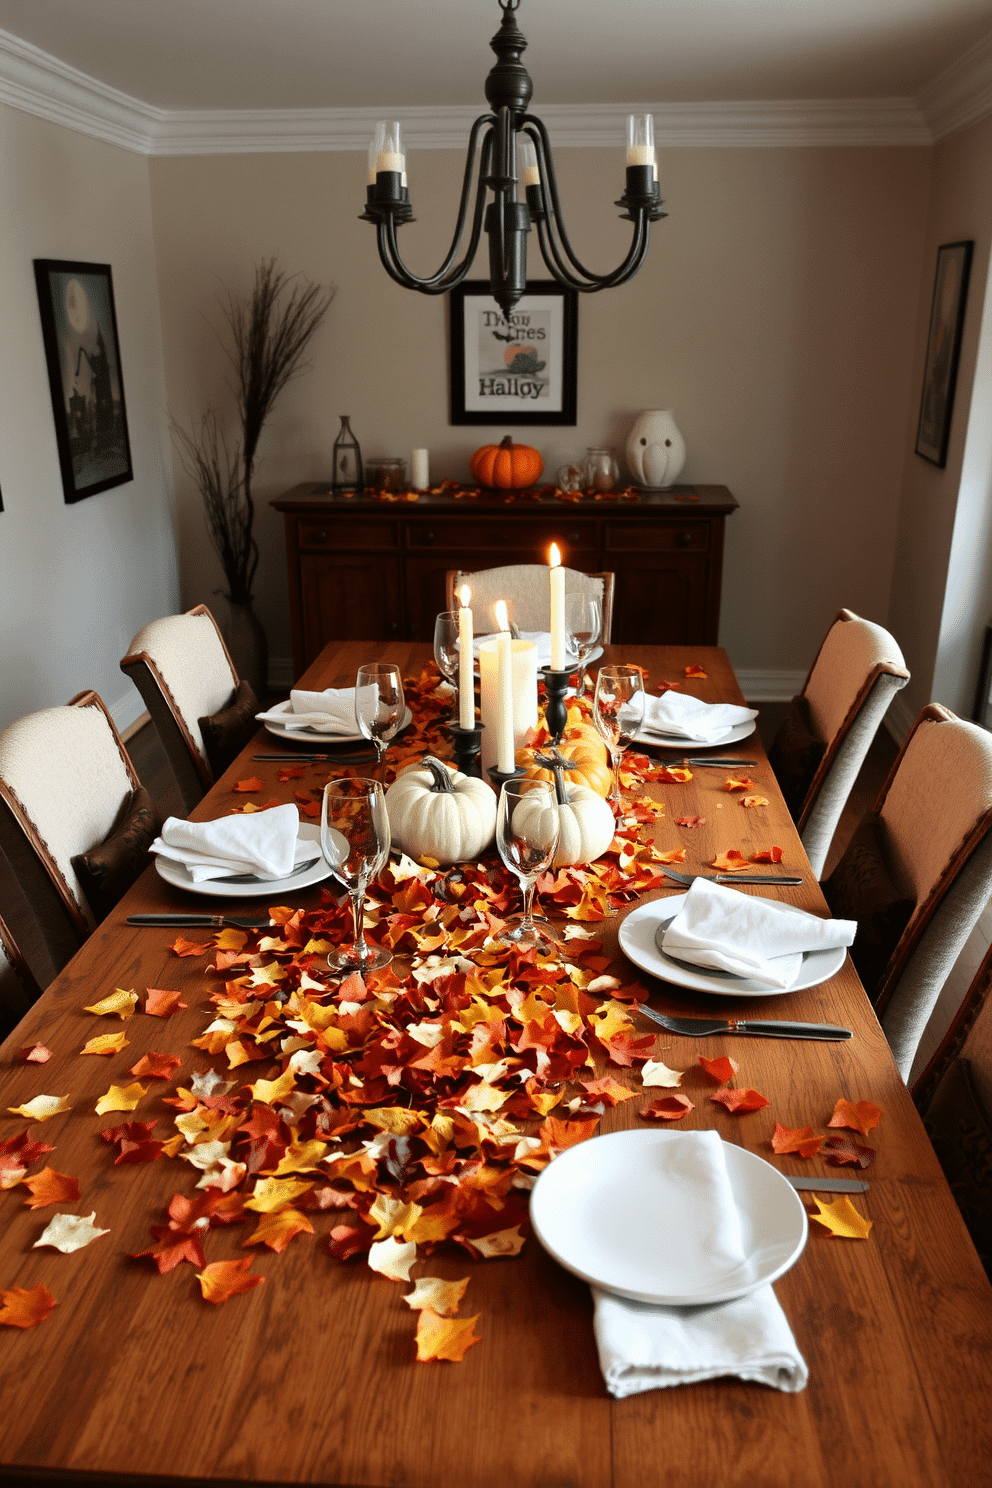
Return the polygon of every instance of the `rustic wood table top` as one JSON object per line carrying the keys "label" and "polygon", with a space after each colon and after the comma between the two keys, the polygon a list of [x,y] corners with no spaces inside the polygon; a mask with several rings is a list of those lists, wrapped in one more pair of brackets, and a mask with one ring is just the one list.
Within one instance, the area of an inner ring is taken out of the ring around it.
{"label": "rustic wood table top", "polygon": [[[134,1118],[159,1121],[166,1136],[175,1113],[160,1097],[216,1062],[190,1045],[214,1014],[202,958],[180,959],[169,949],[175,930],[127,928],[128,912],[264,908],[264,900],[222,904],[172,889],[150,868],[55,981],[0,1052],[0,1142],[23,1129],[54,1146],[50,1165],[80,1179],[80,1200],[58,1208],[95,1216],[110,1233],[70,1256],[32,1246],[55,1209],[30,1210],[22,1186],[0,1193],[0,1289],[48,1286],[58,1305],[35,1329],[0,1328],[0,1481],[136,1484],[320,1484],[367,1488],[631,1488],[717,1483],[751,1488],[974,1484],[991,1481],[992,1293],[905,1087],[850,963],[824,985],[772,999],[709,999],[642,977],[658,1010],[843,1023],[855,1032],[847,1044],[715,1036],[700,1042],[659,1033],[656,1056],[679,1069],[695,1065],[698,1053],[735,1055],[743,1082],[767,1094],[769,1108],[736,1117],[707,1098],[714,1087],[690,1074],[684,1087],[696,1104],[679,1129],[711,1128],[791,1174],[851,1173],[770,1151],[773,1122],[822,1130],[838,1097],[876,1102],[885,1112],[870,1139],[878,1154],[856,1206],[875,1224],[866,1242],[837,1239],[813,1223],[805,1252],[774,1288],[809,1367],[809,1387],[793,1395],[729,1379],[612,1400],[597,1366],[589,1288],[555,1264],[532,1236],[517,1257],[475,1262],[439,1250],[419,1273],[472,1277],[470,1298],[482,1339],[459,1363],[414,1363],[411,1315],[399,1300],[406,1288],[328,1254],[326,1240],[334,1215],[313,1214],[315,1235],[300,1237],[282,1254],[242,1249],[244,1227],[210,1230],[208,1261],[252,1255],[265,1284],[220,1306],[209,1306],[186,1263],[161,1277],[147,1261],[134,1261],[175,1190],[193,1194],[196,1173],[171,1160],[117,1168],[99,1130],[130,1118],[95,1116],[95,1101],[146,1051],[172,1052],[183,1060],[173,1082],[153,1081]],[[771,804],[746,812],[722,789],[725,771],[698,769],[689,785],[647,787],[668,806],[654,834],[662,846],[687,845],[690,868],[733,845],[745,852],[773,841],[785,848],[783,868],[807,874],[801,888],[753,890],[820,913],[824,904],[755,733],[731,752],[760,762],[748,771]],[[701,662],[709,676],[688,686],[706,700],[742,701],[726,656],[716,648],[629,648],[606,659],[641,662],[655,684]],[[344,643],[329,648],[307,675],[307,686],[348,685],[362,662],[391,659],[416,674],[430,658],[427,646]],[[166,1020],[139,1014],[125,1024],[92,1018],[83,1008],[116,989],[180,988],[189,1008]],[[251,762],[251,752],[276,742],[262,733],[193,814],[202,820],[231,810],[235,780],[257,773],[269,797],[291,800],[299,780],[280,784],[277,765]],[[36,1126],[6,1112],[42,1092],[70,1096],[71,1111]],[[111,1059],[78,1056],[88,1038],[124,1027],[130,1045]],[[639,1099],[606,1111],[601,1131],[638,1125]],[[17,1052],[38,1039],[53,1051],[44,1065],[22,1063]],[[707,826],[679,833],[676,814],[705,815]],[[615,955],[618,916],[595,928]],[[312,887],[292,903],[316,908],[321,890]],[[325,767],[312,767],[302,784],[319,786]],[[638,1085],[635,1070],[610,1070],[616,1078]]]}

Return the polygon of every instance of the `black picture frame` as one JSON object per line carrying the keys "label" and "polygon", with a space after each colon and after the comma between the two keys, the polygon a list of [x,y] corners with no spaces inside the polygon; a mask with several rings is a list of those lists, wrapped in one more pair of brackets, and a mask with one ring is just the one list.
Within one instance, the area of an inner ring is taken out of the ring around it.
{"label": "black picture frame", "polygon": [[973,247],[972,239],[941,245],[938,251],[915,451],[921,457],[939,468],[945,468],[946,462]]}
{"label": "black picture frame", "polygon": [[[577,368],[578,292],[552,281],[528,281],[526,292],[507,320],[491,295],[488,281],[466,281],[449,293],[450,363],[450,420],[451,424],[536,426],[577,424]],[[508,359],[514,351],[517,367]]]}
{"label": "black picture frame", "polygon": [[119,341],[110,265],[36,258],[34,268],[65,503],[74,503],[133,480]]}

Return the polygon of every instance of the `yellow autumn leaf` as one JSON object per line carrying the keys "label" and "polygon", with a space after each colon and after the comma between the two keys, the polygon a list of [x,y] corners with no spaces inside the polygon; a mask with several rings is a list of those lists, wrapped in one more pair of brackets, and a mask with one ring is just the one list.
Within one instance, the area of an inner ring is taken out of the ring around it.
{"label": "yellow autumn leaf", "polygon": [[98,1036],[88,1041],[80,1053],[86,1055],[111,1055],[119,1052],[130,1043],[122,1029],[117,1033]]}
{"label": "yellow autumn leaf", "polygon": [[69,1096],[57,1096],[39,1095],[27,1103],[19,1106],[6,1108],[9,1113],[21,1115],[28,1119],[43,1122],[58,1114],[72,1110],[68,1103]]}
{"label": "yellow autumn leaf", "polygon": [[113,993],[84,1009],[98,1016],[118,1015],[122,1020],[127,1020],[132,1016],[138,1000],[137,994],[133,991],[121,989],[116,989]]}
{"label": "yellow autumn leaf", "polygon": [[401,1107],[382,1107],[363,1110],[362,1116],[363,1122],[394,1135],[408,1135],[419,1130],[426,1124],[425,1119],[420,1112]]}
{"label": "yellow autumn leaf", "polygon": [[124,1087],[112,1084],[106,1093],[100,1098],[95,1107],[96,1113],[102,1115],[110,1112],[134,1110],[145,1093],[147,1089],[136,1081]]}
{"label": "yellow autumn leaf", "polygon": [[313,1187],[313,1183],[308,1181],[292,1179],[265,1178],[258,1182],[250,1199],[246,1200],[245,1207],[264,1213],[273,1213],[290,1204],[302,1194]]}
{"label": "yellow autumn leaf", "polygon": [[422,1207],[414,1203],[405,1203],[387,1194],[379,1193],[369,1212],[369,1219],[379,1225],[374,1239],[381,1240],[393,1234],[400,1234],[409,1239],[408,1230],[416,1224],[422,1213]]}
{"label": "yellow autumn leaf", "polygon": [[418,1361],[423,1362],[438,1359],[460,1362],[468,1348],[482,1340],[473,1331],[479,1315],[462,1320],[446,1320],[429,1308],[420,1310],[416,1338]]}
{"label": "yellow autumn leaf", "polygon": [[244,1246],[264,1244],[277,1253],[282,1253],[297,1234],[305,1233],[313,1234],[313,1227],[308,1218],[299,1211],[292,1208],[286,1208],[274,1213],[263,1213],[254,1232],[243,1242]]}
{"label": "yellow autumn leaf", "polygon": [[859,1239],[866,1240],[873,1224],[857,1211],[849,1198],[843,1196],[832,1202],[826,1202],[813,1195],[820,1212],[809,1216],[816,1222],[819,1223],[841,1238]]}
{"label": "yellow autumn leaf", "polygon": [[226,928],[219,931],[215,937],[215,944],[219,950],[240,951],[247,942],[248,937],[246,932],[232,928]]}
{"label": "yellow autumn leaf", "polygon": [[403,1297],[403,1301],[413,1310],[418,1311],[428,1307],[440,1317],[451,1317],[455,1315],[469,1283],[469,1277],[453,1281],[447,1281],[437,1277],[421,1277],[415,1283],[413,1291]]}
{"label": "yellow autumn leaf", "polygon": [[498,1110],[510,1097],[512,1092],[503,1090],[484,1081],[470,1087],[461,1099],[460,1103],[463,1109],[471,1112],[490,1111]]}
{"label": "yellow autumn leaf", "polygon": [[274,1105],[284,1100],[295,1089],[296,1081],[295,1075],[291,1070],[287,1070],[275,1080],[259,1080],[250,1086],[254,1100],[269,1105]]}
{"label": "yellow autumn leaf", "polygon": [[274,1170],[274,1176],[283,1176],[290,1173],[314,1171],[317,1164],[326,1152],[328,1144],[317,1140],[294,1142],[290,1145]]}
{"label": "yellow autumn leaf", "polygon": [[445,1240],[454,1231],[460,1227],[463,1221],[460,1216],[437,1213],[428,1208],[415,1221],[403,1230],[406,1239],[416,1244],[439,1243]]}

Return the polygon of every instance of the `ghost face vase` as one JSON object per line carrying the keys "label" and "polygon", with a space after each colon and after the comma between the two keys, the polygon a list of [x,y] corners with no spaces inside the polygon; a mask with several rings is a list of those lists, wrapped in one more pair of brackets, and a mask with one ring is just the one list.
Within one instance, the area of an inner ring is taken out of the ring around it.
{"label": "ghost face vase", "polygon": [[685,443],[675,424],[671,410],[643,410],[637,416],[626,443],[626,454],[629,468],[637,484],[650,489],[661,489],[671,486],[677,479],[684,465],[686,454]]}

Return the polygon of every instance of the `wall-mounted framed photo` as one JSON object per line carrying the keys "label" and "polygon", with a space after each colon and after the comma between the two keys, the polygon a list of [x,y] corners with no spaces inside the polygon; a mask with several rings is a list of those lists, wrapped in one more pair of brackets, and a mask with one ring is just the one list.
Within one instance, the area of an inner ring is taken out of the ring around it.
{"label": "wall-mounted framed photo", "polygon": [[973,246],[971,239],[939,246],[938,253],[915,453],[940,468],[945,468]]}
{"label": "wall-mounted framed photo", "polygon": [[576,425],[578,293],[554,282],[528,282],[527,291],[507,318],[492,297],[488,281],[467,281],[450,292],[451,424]]}
{"label": "wall-mounted framed photo", "polygon": [[118,335],[110,266],[72,261],[37,259],[34,266],[65,502],[73,503],[133,479]]}

